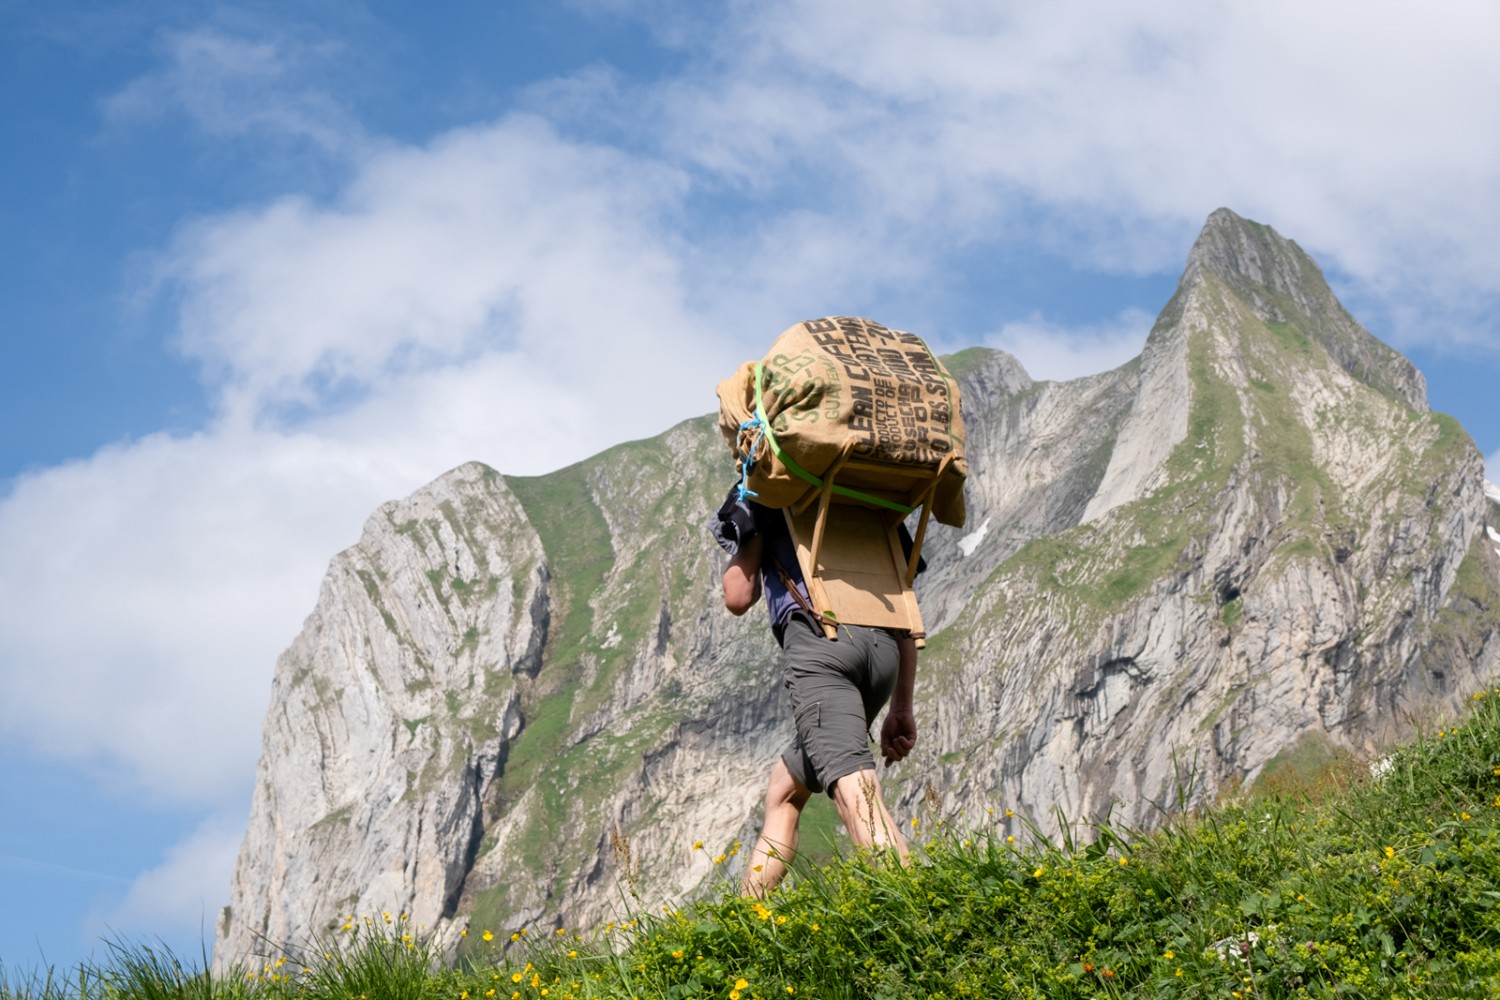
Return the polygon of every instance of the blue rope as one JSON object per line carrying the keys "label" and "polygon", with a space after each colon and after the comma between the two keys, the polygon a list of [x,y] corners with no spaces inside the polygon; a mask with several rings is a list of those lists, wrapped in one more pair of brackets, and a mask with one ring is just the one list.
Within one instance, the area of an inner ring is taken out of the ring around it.
{"label": "blue rope", "polygon": [[748,479],[751,467],[757,458],[760,445],[765,435],[765,425],[758,415],[743,422],[738,429],[741,435],[748,429],[754,427],[758,429],[757,433],[741,463],[741,476],[738,485],[738,499],[742,502],[759,494],[748,488]]}

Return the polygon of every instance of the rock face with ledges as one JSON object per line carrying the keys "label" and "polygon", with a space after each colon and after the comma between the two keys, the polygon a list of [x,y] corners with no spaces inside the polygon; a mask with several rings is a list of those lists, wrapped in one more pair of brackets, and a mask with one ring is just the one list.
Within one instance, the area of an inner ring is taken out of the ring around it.
{"label": "rock face with ledges", "polygon": [[[1111,372],[1067,382],[1034,382],[1010,355],[976,348],[949,359],[962,385],[971,469],[966,529],[930,531],[919,595],[932,636],[919,668],[919,750],[886,777],[902,814],[941,797],[944,811],[978,817],[1003,806],[1049,830],[1063,817],[1149,826],[1169,809],[1335,754],[1367,755],[1429,715],[1451,711],[1500,669],[1500,559],[1484,532],[1496,520],[1477,450],[1453,419],[1427,411],[1421,374],[1349,318],[1308,256],[1274,231],[1221,210],[1211,216],[1140,358]],[[505,478],[477,464],[463,467],[373,516],[360,543],[334,560],[316,610],[278,665],[253,811],[215,955],[221,965],[269,941],[298,941],[348,915],[399,910],[427,928],[589,927],[614,917],[622,891],[648,909],[704,890],[720,871],[712,856],[754,835],[764,774],[790,735],[773,648],[759,610],[737,620],[722,610],[717,582],[724,563],[703,527],[734,475],[723,443],[706,417],[541,478]]]}
{"label": "rock face with ledges", "polygon": [[300,943],[339,924],[340,916],[395,908],[437,918],[453,914],[482,837],[484,799],[521,727],[521,682],[540,669],[549,621],[548,566],[540,543],[502,477],[476,464],[458,469],[406,500],[385,505],[369,520],[359,543],[335,558],[305,629],[278,662],[249,827],[234,875],[232,916],[220,930],[220,946],[244,955],[264,940]]}

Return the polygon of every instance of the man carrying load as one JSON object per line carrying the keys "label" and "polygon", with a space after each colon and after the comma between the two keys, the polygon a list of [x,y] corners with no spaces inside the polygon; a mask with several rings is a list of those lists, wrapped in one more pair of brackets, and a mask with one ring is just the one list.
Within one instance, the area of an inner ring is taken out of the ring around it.
{"label": "man carrying load", "polygon": [[[720,425],[737,459],[740,479],[711,523],[712,532],[732,558],[722,577],[726,608],[741,616],[765,596],[771,627],[782,649],[783,680],[791,701],[796,734],[769,774],[763,829],[750,854],[742,885],[744,895],[763,896],[783,878],[796,847],[801,812],[813,793],[828,793],[857,849],[894,850],[904,863],[908,847],[885,805],[870,744],[870,726],[889,702],[878,745],[887,767],[907,757],[917,742],[913,695],[918,650],[926,633],[910,586],[921,567],[920,548],[930,511],[946,524],[963,524],[962,482],[966,474],[957,384],[919,338],[863,319],[839,317],[805,322],[781,334],[763,363],[751,363],[720,385]],[[915,542],[901,520],[921,509]]]}
{"label": "man carrying load", "polygon": [[732,498],[725,502],[740,508],[728,515],[754,527],[739,545],[722,577],[726,608],[738,617],[765,595],[771,626],[783,649],[783,674],[797,728],[793,742],[772,767],[766,796],[763,827],[747,862],[741,890],[746,896],[763,896],[781,880],[796,849],[801,812],[813,793],[826,791],[831,797],[855,847],[876,850],[894,849],[904,862],[908,847],[884,803],[868,738],[869,728],[888,700],[891,706],[881,729],[880,750],[887,766],[906,758],[918,738],[912,702],[918,650],[910,634],[859,625],[839,625],[839,640],[828,640],[808,610],[809,602],[790,537],[779,512]]}

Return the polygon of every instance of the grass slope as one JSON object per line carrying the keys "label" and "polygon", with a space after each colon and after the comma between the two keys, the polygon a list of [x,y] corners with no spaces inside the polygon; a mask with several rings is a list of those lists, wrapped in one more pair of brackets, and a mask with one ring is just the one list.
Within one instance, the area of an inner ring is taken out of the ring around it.
{"label": "grass slope", "polygon": [[393,914],[347,922],[333,941],[290,950],[284,963],[216,978],[147,946],[116,945],[110,962],[65,977],[0,975],[0,996],[22,1000],[77,998],[514,998],[667,998],[1126,997],[1458,997],[1500,993],[1500,699],[1500,691],[1476,694],[1469,718],[1416,740],[1369,770],[1339,758],[1316,772],[1285,770],[1272,785],[1140,837],[1103,826],[1089,845],[1040,841],[999,805],[986,816],[914,822],[915,864],[905,869],[858,858],[798,869],[793,881],[764,903],[738,899],[726,871],[724,892],[700,904],[638,912],[587,941],[560,929],[472,930],[481,953],[457,968],[436,968],[421,933]]}

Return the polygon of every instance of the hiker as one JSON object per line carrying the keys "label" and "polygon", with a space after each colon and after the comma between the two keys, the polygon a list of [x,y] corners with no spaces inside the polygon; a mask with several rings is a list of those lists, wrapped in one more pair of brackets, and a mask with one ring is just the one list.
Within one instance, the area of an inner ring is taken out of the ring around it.
{"label": "hiker", "polygon": [[783,679],[791,701],[796,730],[792,743],[770,769],[763,828],[750,854],[740,890],[744,896],[764,897],[784,876],[796,849],[801,812],[813,793],[825,792],[832,798],[855,847],[895,851],[904,864],[908,846],[885,806],[870,746],[870,725],[889,700],[890,708],[880,732],[880,751],[887,767],[907,757],[917,741],[912,697],[918,651],[911,635],[891,629],[840,624],[836,641],[826,638],[813,612],[783,513],[742,498],[735,487],[711,525],[717,540],[733,556],[722,578],[726,608],[738,617],[751,609],[764,593],[773,633],[782,649]]}

